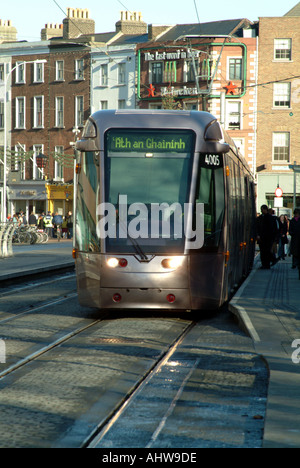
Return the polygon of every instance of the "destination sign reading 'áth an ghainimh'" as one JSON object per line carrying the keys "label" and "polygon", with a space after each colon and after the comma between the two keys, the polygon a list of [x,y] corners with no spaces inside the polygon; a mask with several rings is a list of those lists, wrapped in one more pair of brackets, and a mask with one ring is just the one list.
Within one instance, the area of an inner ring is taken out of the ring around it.
{"label": "destination sign reading '\u00e1th an ghainimh'", "polygon": [[185,153],[192,151],[193,135],[189,132],[156,132],[158,133],[150,132],[136,132],[132,133],[130,132],[110,131],[108,135],[108,150],[112,152],[151,152],[166,152]]}

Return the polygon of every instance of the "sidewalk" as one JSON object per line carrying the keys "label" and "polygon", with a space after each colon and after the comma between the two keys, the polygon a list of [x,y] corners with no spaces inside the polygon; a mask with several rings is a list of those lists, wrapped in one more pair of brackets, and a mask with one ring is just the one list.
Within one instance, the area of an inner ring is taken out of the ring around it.
{"label": "sidewalk", "polygon": [[13,257],[0,258],[0,281],[23,277],[29,275],[43,273],[49,271],[59,270],[74,266],[74,260],[72,257],[72,240],[63,239],[59,242],[55,239],[51,239],[45,244],[36,244],[32,245],[22,244],[13,244]]}
{"label": "sidewalk", "polygon": [[300,443],[300,290],[300,283],[298,269],[292,269],[291,258],[287,257],[285,261],[281,261],[269,270],[260,270],[261,263],[258,256],[253,270],[230,303],[229,308],[237,316],[252,339],[255,351],[263,357],[268,365],[270,376],[264,435],[264,448],[300,448]]}

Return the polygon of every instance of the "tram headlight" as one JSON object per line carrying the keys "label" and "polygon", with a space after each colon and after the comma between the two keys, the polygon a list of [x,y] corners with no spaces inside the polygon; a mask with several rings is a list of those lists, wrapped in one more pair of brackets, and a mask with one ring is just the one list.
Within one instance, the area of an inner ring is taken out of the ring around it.
{"label": "tram headlight", "polygon": [[119,264],[119,260],[116,258],[109,258],[107,261],[107,265],[111,268],[116,268]]}
{"label": "tram headlight", "polygon": [[182,264],[183,259],[180,257],[173,257],[166,259],[162,260],[161,265],[162,263],[163,268],[168,269],[175,269],[181,266]]}
{"label": "tram headlight", "polygon": [[110,268],[114,268],[119,267],[124,268],[128,265],[128,261],[126,259],[122,258],[120,259],[112,257],[107,260],[107,264]]}

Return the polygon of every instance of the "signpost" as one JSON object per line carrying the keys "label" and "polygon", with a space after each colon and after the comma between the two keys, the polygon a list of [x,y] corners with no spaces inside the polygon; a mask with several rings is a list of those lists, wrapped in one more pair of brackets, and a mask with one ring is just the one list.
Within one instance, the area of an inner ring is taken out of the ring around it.
{"label": "signpost", "polygon": [[279,208],[283,208],[283,190],[278,186],[275,191],[274,206],[274,208],[277,208],[277,216],[279,216]]}

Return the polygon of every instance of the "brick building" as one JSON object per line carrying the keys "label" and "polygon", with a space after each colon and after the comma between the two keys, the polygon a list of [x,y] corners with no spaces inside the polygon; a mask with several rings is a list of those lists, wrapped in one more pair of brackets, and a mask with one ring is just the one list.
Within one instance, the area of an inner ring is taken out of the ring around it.
{"label": "brick building", "polygon": [[160,34],[153,40],[137,47],[138,61],[138,96],[140,108],[159,108],[168,107],[192,110],[205,110],[210,112],[218,118],[247,159],[251,168],[255,169],[256,161],[255,143],[256,115],[255,109],[256,101],[257,53],[256,26],[246,19],[224,21],[202,24],[201,28],[197,25],[180,25],[152,30],[152,34]]}
{"label": "brick building", "polygon": [[[49,39],[34,43],[16,42],[0,45],[0,52],[3,72],[2,78],[6,83],[7,92],[6,115],[5,119],[7,142],[8,186],[7,197],[8,213],[22,210],[28,214],[32,211],[37,213],[48,210],[59,211],[63,214],[72,208],[73,190],[74,158],[73,142],[83,126],[90,113],[90,47],[83,38],[74,40],[80,34],[94,33],[94,22],[88,18],[88,11],[68,9],[68,17],[64,20],[63,27],[48,25],[41,32],[41,36]],[[1,109],[3,117],[0,121],[2,128],[0,144],[3,149],[4,117],[4,110]],[[45,156],[43,168],[39,167],[41,159],[41,155]],[[64,36],[57,36],[58,31]]]}
{"label": "brick building", "polygon": [[290,215],[295,206],[300,206],[300,198],[297,194],[297,188],[300,182],[300,175],[295,174],[296,185],[294,182],[294,173],[290,166],[294,164],[300,165],[299,147],[300,115],[298,111],[300,98],[300,2],[283,17],[267,17],[259,18],[259,71],[258,94],[257,135],[257,181],[258,209],[263,203],[274,208],[275,200],[275,191],[278,186],[283,189],[283,206],[285,210],[279,210]]}

